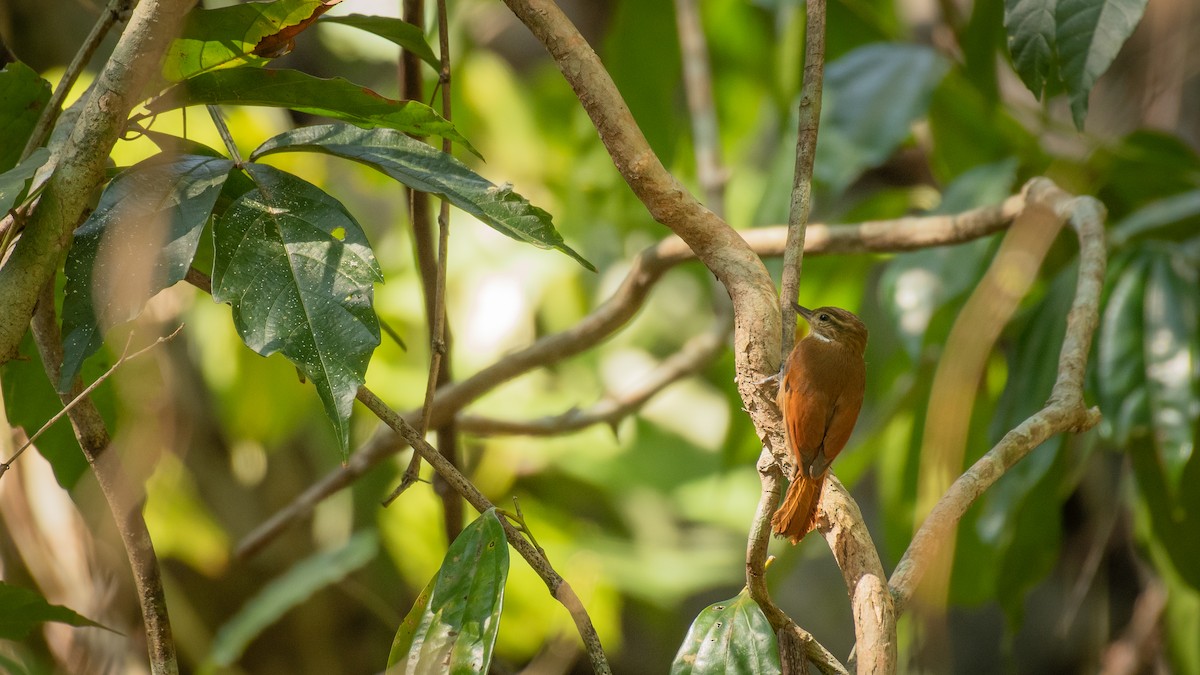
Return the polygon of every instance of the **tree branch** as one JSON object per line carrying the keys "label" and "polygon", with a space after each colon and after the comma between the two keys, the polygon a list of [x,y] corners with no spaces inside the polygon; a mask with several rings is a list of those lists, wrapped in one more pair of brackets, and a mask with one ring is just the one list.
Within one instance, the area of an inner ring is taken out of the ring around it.
{"label": "tree branch", "polygon": [[128,114],[141,97],[141,91],[156,73],[161,57],[193,0],[142,0],[133,12],[127,27],[98,78],[40,199],[8,259],[0,268],[0,364],[14,357],[42,289],[54,275],[63,253],[69,245],[72,231],[86,215],[94,189],[105,181],[105,164],[109,153],[124,127]]}
{"label": "tree branch", "polygon": [[[554,569],[548,559],[506,519],[502,518],[500,522],[510,543],[546,584],[552,596],[570,612],[596,673],[611,673],[594,627],[587,612],[572,589]],[[481,513],[493,507],[492,503],[460,472],[434,448],[425,441],[423,436],[402,416],[390,408],[366,387],[360,387],[356,398],[412,447],[441,475],[453,489]]]}
{"label": "tree branch", "polygon": [[726,345],[732,328],[732,317],[727,314],[717,318],[709,330],[690,339],[683,347],[666,359],[633,390],[601,401],[588,410],[573,409],[559,415],[524,421],[502,420],[462,414],[458,419],[458,426],[462,431],[483,435],[513,435],[546,436],[560,435],[602,423],[614,426],[621,420],[639,410],[649,399],[674,382],[697,373],[711,362]]}
{"label": "tree branch", "polygon": [[1047,179],[1035,179],[1025,186],[1024,193],[1031,204],[1046,207],[1059,218],[1066,220],[1076,232],[1081,249],[1076,294],[1067,319],[1067,328],[1060,354],[1057,379],[1046,406],[1010,431],[991,449],[955,481],[932,509],[918,530],[889,581],[898,612],[903,611],[943,543],[949,540],[962,516],[980,495],[1017,462],[1052,435],[1065,432],[1083,432],[1099,422],[1099,409],[1086,407],[1083,398],[1084,374],[1093,335],[1098,322],[1106,259],[1103,225],[1105,208],[1093,198],[1068,196]]}
{"label": "tree branch", "polygon": [[[665,272],[676,265],[696,257],[680,238],[671,236],[642,251],[631,263],[629,271],[617,291],[593,312],[570,329],[545,337],[465,379],[438,389],[430,422],[435,428],[446,423],[473,401],[508,381],[535,368],[545,366],[585,351],[618,330],[638,311],[652,287]],[[990,235],[1007,227],[1026,204],[1024,193],[1007,198],[1001,205],[970,210],[961,214],[904,218],[886,221],[871,221],[853,225],[810,224],[805,244],[807,255],[841,253],[894,252],[961,243]],[[379,431],[352,454],[346,465],[323,477],[240,541],[235,554],[242,558],[253,555],[296,520],[308,517],[318,502],[349,485],[375,465],[406,447],[402,440],[386,429]],[[781,256],[787,227],[777,226],[742,231],[747,243],[759,256]],[[186,281],[203,289],[204,280],[192,269]],[[417,423],[418,410],[405,414],[411,425]]]}
{"label": "tree branch", "polygon": [[124,18],[131,10],[134,0],[111,0],[102,11],[92,29],[62,75],[50,99],[40,115],[20,157],[20,162],[27,158],[48,139],[61,112],[66,97],[81,73],[113,26]]}
{"label": "tree branch", "polygon": [[[111,512],[130,564],[146,631],[150,667],[152,675],[177,675],[178,668],[174,644],[158,562],[142,512],[144,496],[141,486],[133,484],[125,474],[121,461],[115,452],[110,452],[110,439],[103,419],[89,396],[84,395],[80,381],[77,377],[70,391],[58,394],[64,406],[69,406],[68,412],[75,434]],[[58,383],[63,358],[62,343],[55,313],[52,286],[47,283],[32,320],[32,332],[50,383]]]}
{"label": "tree branch", "polygon": [[837,478],[830,475],[822,496],[818,529],[826,539],[846,583],[853,613],[856,639],[857,673],[893,673],[897,672],[898,644],[896,632],[896,612],[879,555],[857,505]]}
{"label": "tree branch", "polygon": [[504,0],[508,6],[547,49],[591,119],[616,168],[653,218],[682,239],[726,287],[735,308],[734,351],[738,391],[762,441],[772,448],[782,440],[782,428],[768,387],[762,380],[777,370],[779,355],[780,320],[775,289],[762,261],[737,233],[709,209],[704,208],[663,166],[648,144],[599,58],[552,0]]}

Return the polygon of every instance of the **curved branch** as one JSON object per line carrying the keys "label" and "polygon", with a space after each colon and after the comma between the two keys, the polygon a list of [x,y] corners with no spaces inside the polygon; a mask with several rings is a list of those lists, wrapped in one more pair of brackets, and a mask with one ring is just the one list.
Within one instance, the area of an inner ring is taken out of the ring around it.
{"label": "curved branch", "polygon": [[1010,468],[1048,438],[1058,433],[1085,431],[1098,423],[1100,415],[1097,408],[1087,408],[1083,398],[1084,373],[1093,335],[1099,320],[1100,299],[1106,263],[1103,224],[1105,209],[1099,202],[1089,197],[1072,197],[1045,179],[1034,179],[1024,189],[1027,199],[1033,206],[1047,208],[1059,218],[1065,219],[1075,231],[1080,244],[1080,259],[1075,299],[1067,318],[1067,328],[1060,353],[1058,375],[1047,405],[1010,431],[991,449],[954,482],[933,508],[918,530],[889,581],[898,613],[903,610],[944,542],[948,541],[962,516],[978,497]]}
{"label": "curved branch", "polygon": [[735,308],[734,351],[738,391],[761,439],[769,448],[780,445],[782,429],[769,386],[762,381],[777,370],[779,355],[780,318],[775,287],[762,261],[731,226],[698,202],[663,166],[649,145],[600,59],[552,0],[505,0],[507,5],[547,49],[591,119],[617,170],[652,216],[682,239],[726,287]]}
{"label": "curved branch", "polygon": [[[544,337],[466,379],[439,388],[435,398],[430,425],[435,428],[446,423],[472,402],[498,386],[537,367],[543,367],[585,351],[614,333],[633,317],[658,279],[673,266],[695,258],[694,254],[680,238],[671,235],[637,255],[615,294],[569,330]],[[874,252],[879,253],[907,251],[926,247],[957,244],[987,236],[1007,227],[1025,205],[1024,193],[1009,197],[1000,205],[970,210],[960,214],[905,218],[848,225],[809,224],[805,245],[807,255]],[[406,447],[402,439],[383,428],[352,454],[348,462],[309,487],[240,541],[235,554],[243,559],[256,553],[294,521],[310,516],[317,503],[347,486],[375,465]],[[742,231],[745,241],[760,256],[781,256],[786,238],[786,226],[775,226]],[[187,281],[203,289],[205,281],[192,270]],[[410,424],[418,424],[417,411],[405,414]]]}

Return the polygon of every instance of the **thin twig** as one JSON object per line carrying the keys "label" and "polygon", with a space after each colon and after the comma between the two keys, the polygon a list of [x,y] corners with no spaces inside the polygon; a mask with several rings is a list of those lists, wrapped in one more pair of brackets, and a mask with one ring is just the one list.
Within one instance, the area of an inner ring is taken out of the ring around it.
{"label": "thin twig", "polygon": [[134,0],[110,0],[81,46],[64,72],[47,104],[40,115],[20,157],[20,162],[29,157],[33,151],[42,145],[49,136],[62,110],[63,104],[72,87],[114,24],[124,19],[134,4]]}
{"label": "thin twig", "polygon": [[709,364],[724,348],[732,331],[732,316],[727,314],[716,319],[712,328],[692,338],[681,348],[666,359],[632,390],[604,400],[587,410],[573,409],[559,415],[524,421],[504,420],[468,415],[459,416],[458,426],[461,431],[489,436],[502,434],[536,436],[560,435],[598,424],[614,426],[621,420],[637,411],[650,399],[672,383],[697,373]]}
{"label": "thin twig", "polygon": [[[414,254],[423,292],[427,331],[430,336],[435,335],[435,289],[438,276],[436,256],[432,234],[432,219],[429,208],[430,198],[428,194],[405,187],[412,233]],[[400,69],[401,88],[405,99],[420,101],[424,99],[424,83],[422,75],[423,62],[412,50],[404,49],[401,54]],[[419,454],[414,451],[397,487],[381,502],[387,507],[410,487],[419,481],[421,458]],[[424,31],[424,0],[403,0],[404,20]],[[439,447],[446,447],[449,443],[439,438]]]}
{"label": "thin twig", "polygon": [[80,403],[115,372],[121,365],[142,355],[159,345],[175,337],[184,328],[182,324],[168,335],[160,337],[150,344],[132,354],[128,352],[133,337],[131,333],[120,358],[104,373],[72,399],[57,413],[37,430],[21,447],[16,450],[10,459],[0,464],[0,478],[4,475],[11,466],[27,448],[34,444],[41,435],[70,412],[76,405]]}
{"label": "thin twig", "polygon": [[797,301],[804,253],[806,232],[811,209],[813,176],[822,100],[825,41],[825,0],[807,1],[806,46],[801,95],[798,110],[798,131],[794,177],[789,213],[788,236],[785,248],[780,294],[783,332],[781,353],[784,358],[791,349],[794,339],[796,315],[792,303]]}
{"label": "thin twig", "polygon": [[[111,449],[111,440],[104,421],[90,396],[80,396],[82,385],[77,377],[68,392],[58,394],[65,407],[73,403],[68,412],[76,437],[109,508],[129,561],[145,628],[151,675],[178,675],[176,652],[157,557],[142,512],[144,497],[143,489],[127,477],[118,454]],[[63,354],[62,341],[55,311],[52,284],[47,284],[43,289],[31,325],[31,331],[50,382],[59,382]]]}
{"label": "thin twig", "polygon": [[209,113],[211,118],[231,157],[237,166],[242,166],[243,162],[231,132],[225,122],[223,114],[218,105],[210,104],[205,107]]}
{"label": "thin twig", "polygon": [[[507,356],[470,377],[439,389],[435,398],[431,423],[435,428],[453,419],[462,409],[496,387],[535,368],[550,365],[588,349],[617,331],[634,316],[655,284],[673,266],[696,258],[694,252],[679,238],[671,235],[637,255],[617,291],[593,312],[567,330],[541,338],[528,347]],[[962,243],[993,234],[1007,227],[1026,204],[1023,192],[1007,199],[1000,205],[970,210],[961,214],[906,218],[849,225],[810,225],[805,244],[808,256],[834,253],[895,252]],[[355,481],[372,467],[406,447],[396,435],[385,429],[376,433],[352,454],[347,464],[314,483],[240,541],[234,554],[241,558],[253,556],[291,524],[310,515],[317,504]],[[786,226],[777,226],[743,231],[744,239],[758,255],[779,257],[784,249]],[[189,271],[188,282],[204,290],[206,279],[198,279]],[[420,410],[405,414],[411,424],[418,424]]]}
{"label": "thin twig", "polygon": [[[589,615],[569,585],[554,569],[549,560],[506,519],[501,519],[508,541],[547,585],[549,592],[570,611],[596,673],[611,673],[610,668]],[[455,467],[433,447],[398,413],[390,408],[366,387],[360,387],[356,398],[401,437],[435,469],[459,495],[481,513],[493,507],[492,503]]]}

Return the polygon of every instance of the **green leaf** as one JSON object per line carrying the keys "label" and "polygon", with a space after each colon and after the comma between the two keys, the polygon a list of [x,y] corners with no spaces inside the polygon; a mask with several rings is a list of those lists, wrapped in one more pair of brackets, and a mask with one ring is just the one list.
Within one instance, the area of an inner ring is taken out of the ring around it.
{"label": "green leaf", "polygon": [[163,65],[162,74],[168,81],[177,82],[202,72],[242,65],[261,65],[270,59],[253,53],[260,41],[285,29],[303,24],[329,8],[323,0],[278,0],[274,2],[251,2],[210,10],[198,8],[189,13],[180,36],[170,44]]}
{"label": "green leaf", "polygon": [[398,18],[351,14],[340,16],[326,16],[321,19],[321,23],[334,23],[354,27],[371,33],[388,40],[413,53],[436,69],[440,69],[440,60],[433,52],[425,38],[424,32],[420,27]]}
{"label": "green leaf", "polygon": [[909,44],[879,43],[861,47],[830,63],[825,74],[826,101],[823,105],[821,131],[816,161],[816,178],[838,193],[864,170],[882,163],[908,137],[912,122],[926,113],[933,91],[948,70],[948,63],[931,48]]}
{"label": "green leaf", "polygon": [[341,548],[318,553],[297,563],[282,575],[267,584],[218,630],[207,658],[209,664],[221,667],[229,667],[240,657],[248,645],[264,630],[293,608],[298,606],[318,591],[341,580],[349,574],[370,562],[378,553],[378,537],[374,532],[364,531],[356,534]]}
{"label": "green leaf", "polygon": [[1082,130],[1090,92],[1097,79],[1108,69],[1120,48],[1132,33],[1144,12],[1147,0],[1005,0],[1005,22],[1014,67],[1031,92],[1039,99],[1061,80],[1069,95],[1073,119],[1077,128]]}
{"label": "green leaf", "polygon": [[36,625],[50,621],[81,627],[89,626],[109,629],[65,607],[50,604],[36,591],[16,586],[0,581],[0,639],[19,641],[24,639]]}
{"label": "green leaf", "polygon": [[1097,380],[1097,392],[1105,427],[1118,445],[1125,446],[1133,435],[1146,432],[1149,421],[1149,410],[1145,387],[1146,366],[1143,330],[1145,293],[1150,261],[1145,255],[1135,255],[1123,268],[1116,277],[1106,303],[1099,328],[1096,371],[1102,374]]}
{"label": "green leaf", "polygon": [[[1200,189],[1187,192],[1151,202],[1133,213],[1112,228],[1111,238],[1114,248],[1119,248],[1131,239],[1161,230],[1200,217]],[[1193,222],[1192,227],[1185,230],[1189,234],[1195,233]]]}
{"label": "green leaf", "polygon": [[37,149],[24,161],[0,175],[0,217],[4,216],[13,207],[24,192],[28,181],[43,164],[49,159],[50,153],[45,147]]}
{"label": "green leaf", "polygon": [[0,70],[0,171],[7,171],[15,166],[43,109],[49,100],[51,91],[49,83],[23,63],[13,61]]}
{"label": "green leaf", "polygon": [[[3,393],[5,411],[10,427],[23,427],[27,436],[31,436],[62,409],[62,404],[48,378],[31,334],[27,331],[19,348],[19,356],[0,366],[0,387]],[[65,490],[71,490],[87,468],[87,461],[67,420],[62,420],[45,431],[33,447],[51,464],[56,480]],[[103,391],[95,391],[96,396]]]}
{"label": "green leaf", "polygon": [[678,124],[684,112],[680,87],[682,65],[678,41],[674,5],[670,0],[625,0],[616,4],[603,46],[604,64],[654,152],[665,165],[671,166],[682,134],[686,131],[686,125]]}
{"label": "green leaf", "polygon": [[508,545],[505,534],[494,508],[485,512],[463,531],[450,547],[437,574],[421,594],[399,628],[394,640],[387,664],[388,673],[483,673],[488,671],[502,611],[504,589],[509,567]]}
{"label": "green leaf", "polygon": [[254,159],[277,152],[303,150],[322,152],[366,164],[414,189],[446,197],[451,203],[509,237],[544,248],[552,248],[562,251],[591,271],[596,271],[593,266],[567,245],[554,227],[550,214],[532,204],[508,187],[494,185],[451,156],[431,146],[389,129],[365,130],[346,125],[324,125],[301,128],[281,134],[264,142],[252,155]]}
{"label": "green leaf", "polygon": [[341,203],[317,187],[290,174],[265,165],[248,164],[244,167],[258,188],[239,197],[214,225],[215,259],[212,278],[213,300],[232,304],[235,325],[246,346],[264,356],[280,351],[314,383],[335,429],[343,459],[348,455],[349,430],[348,422],[357,389],[364,381],[368,362],[381,337],[373,306],[373,283],[383,278],[362,228]]}
{"label": "green leaf", "polygon": [[1193,434],[1200,408],[1200,343],[1196,336],[1197,322],[1200,306],[1196,268],[1180,257],[1165,251],[1154,260],[1146,283],[1144,352],[1146,361],[1145,378],[1154,440],[1163,464],[1169,488],[1173,494],[1179,491],[1184,468],[1192,457],[1196,440]]}
{"label": "green leaf", "polygon": [[1059,0],[1055,12],[1058,56],[1061,62],[1062,78],[1069,94],[1073,119],[1076,127],[1082,131],[1088,105],[1088,97],[1095,82],[1109,67],[1120,49],[1139,22],[1146,8],[1147,0]]}
{"label": "green leaf", "polygon": [[227,159],[193,155],[173,157],[158,155],[121,172],[103,193],[95,211],[74,233],[74,240],[65,265],[67,284],[63,307],[64,361],[58,387],[67,390],[84,360],[102,346],[104,330],[137,317],[148,298],[183,279],[196,254],[199,237],[234,163]]}
{"label": "green leaf", "polygon": [[711,605],[702,611],[693,622],[672,664],[671,675],[681,675],[763,673],[779,673],[781,668],[775,634],[762,611],[744,588],[735,598]]}
{"label": "green leaf", "polygon": [[1040,100],[1052,76],[1057,80],[1057,70],[1052,72],[1055,56],[1056,32],[1055,11],[1058,0],[1005,0],[1004,24],[1007,29],[1009,47],[1015,69],[1030,91]]}
{"label": "green leaf", "polygon": [[251,67],[240,67],[203,73],[182,82],[148,105],[149,110],[156,113],[187,106],[207,104],[224,104],[281,107],[349,122],[365,129],[388,128],[419,136],[436,135],[451,139],[478,156],[477,152],[452,124],[428,106],[420,102],[391,100],[342,78],[321,79],[296,70],[280,69],[267,70]]}

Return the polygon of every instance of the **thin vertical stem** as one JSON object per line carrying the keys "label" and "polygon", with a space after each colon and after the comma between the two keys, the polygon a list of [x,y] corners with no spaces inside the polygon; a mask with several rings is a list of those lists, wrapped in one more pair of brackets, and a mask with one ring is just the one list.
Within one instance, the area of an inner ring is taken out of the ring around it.
{"label": "thin vertical stem", "polygon": [[789,214],[788,235],[785,248],[781,287],[781,306],[783,326],[782,356],[786,356],[793,346],[796,318],[792,303],[798,298],[807,223],[811,212],[812,183],[822,100],[825,39],[825,0],[808,0],[807,6],[805,67],[798,116],[798,132],[794,180]]}

